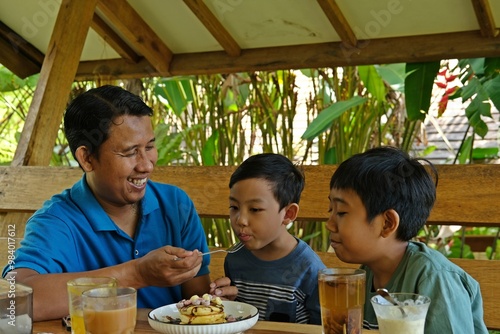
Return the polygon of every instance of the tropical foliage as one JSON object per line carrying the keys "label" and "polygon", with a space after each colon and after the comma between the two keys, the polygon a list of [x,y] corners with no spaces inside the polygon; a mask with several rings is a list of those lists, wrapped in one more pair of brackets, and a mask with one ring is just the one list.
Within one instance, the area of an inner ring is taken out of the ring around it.
{"label": "tropical foliage", "polygon": [[[298,163],[313,164],[336,164],[355,154],[374,146],[391,145],[410,151],[422,130],[422,124],[429,109],[432,92],[441,75],[447,80],[442,100],[442,113],[446,110],[445,99],[459,98],[473,101],[466,112],[475,133],[482,134],[481,116],[488,116],[488,109],[479,102],[489,98],[497,106],[498,98],[494,89],[498,83],[496,72],[491,69],[497,64],[491,60],[460,61],[453,69],[447,62],[438,63],[310,69],[299,71],[254,72],[220,75],[161,78],[113,82],[139,94],[154,111],[153,121],[159,152],[158,165],[237,165],[250,155],[262,152],[281,153]],[[22,81],[0,66],[0,132],[2,140],[0,162],[7,165],[12,159],[37,81],[36,76]],[[323,222],[295,222],[289,231],[308,242],[315,250],[326,250],[328,242]],[[214,246],[226,246],[234,241],[228,221],[221,219],[205,219],[203,222],[210,244]],[[51,165],[74,165],[63,135],[60,130],[54,149]],[[96,82],[76,82],[71,97],[96,85]],[[473,140],[465,141],[461,154],[470,158],[473,150]],[[424,237],[431,241],[439,232],[423,230]],[[447,87],[454,83],[455,78],[463,79],[460,87]],[[299,97],[306,90],[305,98]]]}
{"label": "tropical foliage", "polygon": [[460,99],[465,108],[465,114],[469,122],[467,131],[466,131],[453,163],[471,163],[475,160],[498,159],[499,155],[498,148],[488,149],[474,147],[474,140],[476,136],[484,138],[489,130],[485,121],[488,118],[492,119],[491,109],[492,105],[500,111],[500,58],[480,58],[476,59],[449,60],[438,62],[414,64],[407,64],[407,76],[405,88],[406,103],[409,119],[425,119],[428,115],[431,98],[433,94],[439,96],[437,112],[437,117],[441,116],[446,112],[449,100]]}

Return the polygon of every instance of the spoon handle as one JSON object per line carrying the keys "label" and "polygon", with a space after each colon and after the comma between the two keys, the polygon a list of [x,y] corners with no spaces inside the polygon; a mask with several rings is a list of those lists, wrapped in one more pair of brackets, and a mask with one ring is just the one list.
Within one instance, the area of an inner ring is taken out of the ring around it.
{"label": "spoon handle", "polygon": [[399,307],[400,310],[403,318],[407,317],[407,315],[403,308],[401,303],[395,300],[389,293],[387,289],[383,288],[380,288],[376,290],[377,294],[381,296],[392,304]]}

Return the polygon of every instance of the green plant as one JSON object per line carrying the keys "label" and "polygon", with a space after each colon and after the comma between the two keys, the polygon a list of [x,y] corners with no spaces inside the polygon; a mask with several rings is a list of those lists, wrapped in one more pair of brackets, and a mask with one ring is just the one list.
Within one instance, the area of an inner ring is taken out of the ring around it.
{"label": "green plant", "polygon": [[[293,139],[293,122],[296,112],[296,95],[295,74],[291,71],[276,71],[278,72],[241,73],[237,74],[167,78],[160,78],[149,87],[155,94],[160,107],[155,109],[163,121],[158,122],[155,128],[159,150],[159,165],[174,164],[201,165],[238,165],[248,156],[260,152],[275,152],[283,154],[293,159],[298,150]],[[222,219],[202,219],[210,246],[227,246],[235,241],[228,220]]]}
{"label": "green plant", "polygon": [[500,110],[500,78],[499,74],[500,64],[500,58],[479,58],[477,59],[464,59],[457,61],[448,60],[437,62],[407,64],[406,72],[405,91],[406,103],[409,119],[418,119],[423,120],[428,115],[434,84],[438,87],[440,95],[437,118],[445,113],[449,100],[456,99],[461,99],[463,104],[467,106],[464,112],[469,121],[469,125],[456,156],[454,163],[471,163],[475,160],[483,160],[499,157],[498,149],[483,149],[474,147],[474,134],[484,138],[488,130],[484,118],[492,118],[491,109],[492,104]]}
{"label": "green plant", "polygon": [[[310,102],[313,119],[302,137],[309,142],[309,148],[315,141],[319,148],[319,163],[337,164],[356,153],[360,153],[369,148],[386,144],[397,146],[408,150],[417,130],[418,120],[412,122],[404,116],[404,111],[401,107],[401,92],[397,90],[402,88],[404,76],[396,73],[401,71],[401,66],[364,66],[327,70],[309,70],[308,75],[313,79],[314,95]],[[383,76],[387,76],[394,86],[389,85]]]}
{"label": "green plant", "polygon": [[13,159],[17,145],[31,101],[31,99],[39,76],[33,76],[23,80],[20,79],[4,67],[0,65],[0,158],[0,165],[8,165]]}
{"label": "green plant", "polygon": [[[307,128],[300,141],[293,124],[298,112],[298,72],[292,70],[165,78],[148,78],[140,80],[127,80],[112,82],[128,89],[142,87],[136,91],[154,111],[153,120],[159,154],[158,165],[237,165],[250,155],[262,152],[282,153],[294,161],[310,164],[332,164],[341,162],[351,155],[375,146],[391,144],[410,151],[428,107],[428,100],[437,75],[447,67],[447,74],[458,72],[467,89],[445,89],[446,97],[473,100],[487,92],[490,100],[498,102],[498,89],[497,62],[485,59],[482,63],[477,61],[464,61],[455,68],[432,64],[399,64],[302,70],[311,82],[306,103]],[[23,82],[0,66],[1,107],[0,128],[3,140],[0,163],[10,163],[36,84],[36,76]],[[329,241],[323,222],[297,222],[290,227],[290,232],[307,241],[315,250],[327,250]],[[227,246],[235,240],[227,219],[203,219],[210,246]],[[59,130],[51,165],[75,165],[62,134]],[[471,127],[480,132],[482,126],[478,115],[484,117],[489,109],[475,101],[470,110]],[[459,161],[464,162],[478,154],[471,141],[464,144]],[[71,97],[103,82],[75,82]],[[407,111],[403,102],[406,98]]]}

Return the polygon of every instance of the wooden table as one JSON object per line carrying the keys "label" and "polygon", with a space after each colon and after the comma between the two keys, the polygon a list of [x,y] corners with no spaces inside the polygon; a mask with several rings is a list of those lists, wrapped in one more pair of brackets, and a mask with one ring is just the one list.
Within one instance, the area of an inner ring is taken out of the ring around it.
{"label": "wooden table", "polygon": [[[289,333],[310,334],[322,334],[321,326],[315,325],[288,323],[283,323],[263,321],[259,321],[254,327],[244,332],[246,334],[285,334]],[[66,331],[62,324],[61,320],[50,320],[52,321],[35,322],[33,325],[33,334],[43,333],[60,334],[67,334],[71,332]],[[151,334],[155,333],[158,334],[158,332],[151,328],[147,320],[148,310],[140,309],[138,313],[138,317],[135,334]],[[363,330],[363,333],[370,334],[375,334],[379,331],[369,331]]]}

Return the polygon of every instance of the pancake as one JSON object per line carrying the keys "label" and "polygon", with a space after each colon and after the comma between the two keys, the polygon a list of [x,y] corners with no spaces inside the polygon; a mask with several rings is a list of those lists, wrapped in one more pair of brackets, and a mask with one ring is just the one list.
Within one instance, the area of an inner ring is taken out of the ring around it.
{"label": "pancake", "polygon": [[226,315],[224,311],[224,307],[221,298],[207,294],[205,294],[201,297],[194,295],[188,300],[184,300],[176,304],[178,309],[179,309],[181,324],[217,324],[226,322]]}

